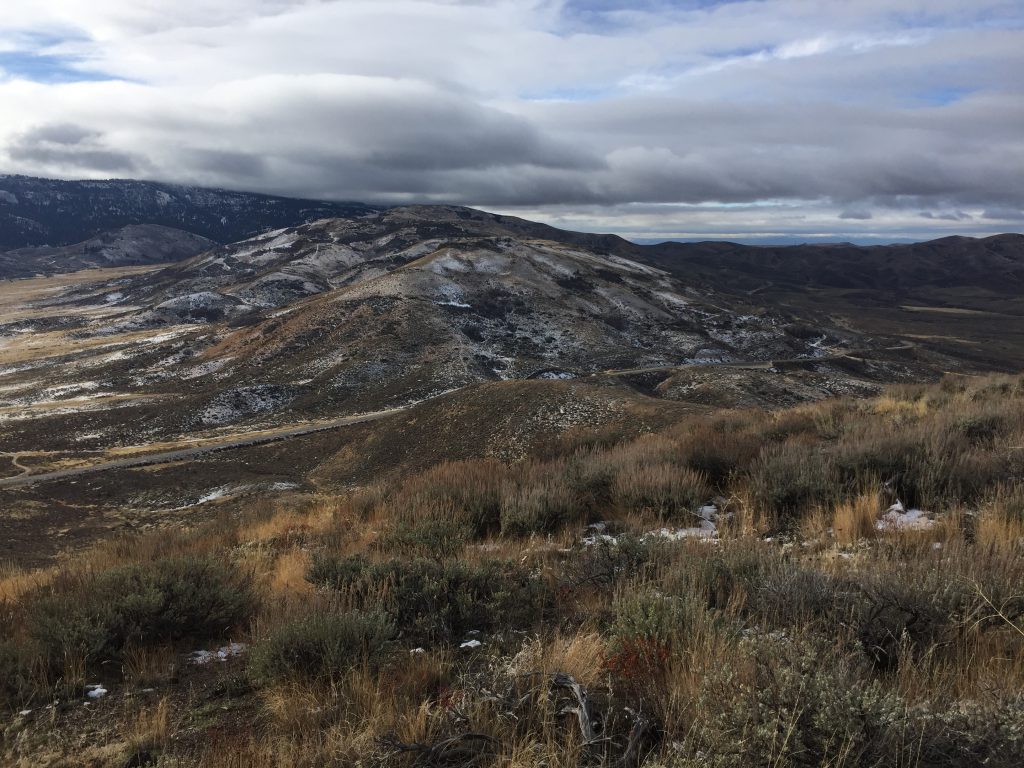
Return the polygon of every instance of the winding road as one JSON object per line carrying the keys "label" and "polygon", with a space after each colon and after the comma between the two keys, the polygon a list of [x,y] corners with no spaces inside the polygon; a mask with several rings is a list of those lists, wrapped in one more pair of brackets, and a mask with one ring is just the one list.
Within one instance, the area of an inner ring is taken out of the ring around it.
{"label": "winding road", "polygon": [[23,487],[46,482],[78,477],[112,470],[150,466],[191,459],[221,451],[276,442],[296,437],[372,421],[406,410],[409,406],[345,417],[325,422],[312,423],[233,439],[213,444],[173,450],[99,463],[92,465],[32,474],[26,474],[0,479],[0,489]]}

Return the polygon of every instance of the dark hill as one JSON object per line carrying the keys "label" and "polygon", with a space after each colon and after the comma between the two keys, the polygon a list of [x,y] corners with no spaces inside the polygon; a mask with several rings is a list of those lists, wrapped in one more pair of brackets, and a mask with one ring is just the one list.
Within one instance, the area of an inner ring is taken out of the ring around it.
{"label": "dark hill", "polygon": [[267,230],[297,225],[320,218],[360,216],[378,209],[359,203],[313,201],[232,191],[127,180],[91,181],[66,181],[17,176],[0,176],[0,251],[37,246],[63,246],[81,242],[107,231],[130,225],[153,224],[180,229],[220,243],[235,242]]}

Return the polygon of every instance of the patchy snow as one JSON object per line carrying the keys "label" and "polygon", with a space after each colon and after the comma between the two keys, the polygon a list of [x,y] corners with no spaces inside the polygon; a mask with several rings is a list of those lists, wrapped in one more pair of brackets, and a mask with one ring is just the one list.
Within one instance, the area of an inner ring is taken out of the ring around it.
{"label": "patchy snow", "polygon": [[184,370],[177,374],[178,378],[185,380],[189,380],[198,378],[220,371],[235,358],[229,356],[208,361]]}
{"label": "patchy snow", "polygon": [[[699,525],[691,527],[679,528],[671,528],[665,527],[645,533],[640,537],[643,542],[658,539],[677,541],[688,539],[714,540],[718,538],[717,522],[719,516],[718,507],[713,504],[702,506],[696,514],[700,521]],[[599,544],[618,545],[618,537],[606,533],[607,527],[605,523],[596,523],[588,526],[588,534],[581,539],[582,546],[594,546]]]}
{"label": "patchy snow", "polygon": [[0,190],[0,201],[2,201],[12,205],[16,205],[19,204],[19,200],[16,195],[8,191],[4,190]]}
{"label": "patchy snow", "polygon": [[538,379],[547,380],[572,380],[577,378],[576,374],[566,371],[546,371],[537,376]]}
{"label": "patchy snow", "polygon": [[103,297],[105,303],[110,304],[115,303],[119,301],[123,298],[123,293],[119,291],[115,291],[107,294]]}
{"label": "patchy snow", "polygon": [[152,345],[156,344],[160,344],[174,339],[181,335],[190,331],[190,328],[177,328],[163,333],[148,337],[144,339],[144,343]]}
{"label": "patchy snow", "polygon": [[459,645],[460,649],[474,649],[478,648],[482,646],[482,642],[475,639],[471,639],[464,642]]}
{"label": "patchy snow", "polygon": [[132,358],[140,354],[140,350],[135,350],[125,349],[91,358],[77,363],[82,367],[94,367]]}
{"label": "patchy snow", "polygon": [[193,506],[209,503],[228,496],[248,490],[252,487],[248,485],[241,485],[233,486],[225,485],[212,490],[198,499]]}
{"label": "patchy snow", "polygon": [[85,392],[95,392],[100,386],[99,382],[91,381],[86,381],[78,383],[50,387],[40,391],[38,401],[51,401],[74,394]]}
{"label": "patchy snow", "polygon": [[232,423],[247,416],[274,411],[290,402],[295,397],[288,389],[277,385],[263,384],[228,390],[218,395],[200,413],[200,419],[205,425],[215,426]]}
{"label": "patchy snow", "polygon": [[931,513],[916,509],[906,509],[902,503],[898,501],[881,516],[876,524],[876,528],[883,531],[890,530],[926,530],[932,528],[936,523]]}
{"label": "patchy snow", "polygon": [[717,538],[718,532],[716,523],[717,515],[717,508],[712,505],[701,508],[700,514],[701,520],[698,526],[683,528],[662,528],[645,534],[640,538],[647,540],[658,538],[674,541],[692,538],[709,540]]}
{"label": "patchy snow", "polygon": [[655,295],[662,299],[667,303],[677,308],[687,308],[690,306],[691,302],[675,293],[668,291],[656,291]]}
{"label": "patchy snow", "polygon": [[436,258],[431,261],[427,268],[431,272],[441,275],[448,273],[466,273],[472,271],[472,266],[464,260],[457,257],[449,250],[442,256]]}
{"label": "patchy snow", "polygon": [[469,304],[456,301],[436,301],[434,305],[441,306],[447,306],[466,309],[470,309],[473,307]]}
{"label": "patchy snow", "polygon": [[89,698],[95,700],[99,699],[108,694],[108,690],[100,684],[92,684],[86,686],[86,690],[85,695]]}
{"label": "patchy snow", "polygon": [[242,643],[231,643],[213,651],[203,650],[198,650],[191,653],[188,660],[190,664],[197,665],[204,665],[215,661],[224,662],[245,652],[247,646]]}

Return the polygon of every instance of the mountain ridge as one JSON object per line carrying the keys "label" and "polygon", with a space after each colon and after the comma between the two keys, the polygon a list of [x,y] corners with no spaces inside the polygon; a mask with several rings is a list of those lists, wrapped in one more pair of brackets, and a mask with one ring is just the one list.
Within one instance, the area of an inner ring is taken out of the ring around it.
{"label": "mountain ridge", "polygon": [[9,175],[0,177],[0,251],[39,246],[62,247],[87,240],[106,231],[134,224],[155,224],[181,229],[217,242],[235,242],[265,230],[294,225],[321,218],[336,216],[360,216],[380,209],[363,203],[317,201],[220,189],[121,179],[75,181]]}

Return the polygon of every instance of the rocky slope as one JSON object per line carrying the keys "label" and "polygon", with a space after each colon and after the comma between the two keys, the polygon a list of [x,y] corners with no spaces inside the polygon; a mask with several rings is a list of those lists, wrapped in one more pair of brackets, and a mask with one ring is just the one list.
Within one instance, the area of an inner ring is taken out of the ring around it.
{"label": "rocky slope", "polygon": [[191,431],[353,413],[401,405],[480,382],[535,378],[574,379],[606,376],[611,371],[795,358],[820,359],[836,348],[863,345],[865,340],[833,327],[795,327],[792,318],[767,308],[743,308],[658,268],[584,246],[531,236],[549,230],[460,208],[396,208],[362,217],[326,219],[213,249],[179,263],[93,281],[80,278],[9,313],[0,328],[0,411],[8,422],[53,420],[44,437],[103,442],[159,439]]}

